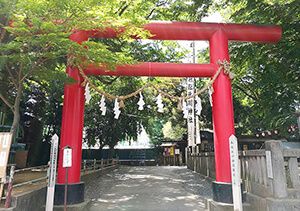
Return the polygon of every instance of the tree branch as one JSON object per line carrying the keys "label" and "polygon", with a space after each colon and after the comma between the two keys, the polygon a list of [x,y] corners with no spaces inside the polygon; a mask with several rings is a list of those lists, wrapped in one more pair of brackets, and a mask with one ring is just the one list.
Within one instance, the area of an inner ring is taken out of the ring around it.
{"label": "tree branch", "polygon": [[126,5],[122,8],[118,14],[119,16],[123,16],[122,15],[126,10],[129,6],[129,4]]}
{"label": "tree branch", "polygon": [[154,12],[156,9],[157,8],[153,8],[150,12],[145,18],[148,20]]}
{"label": "tree branch", "polygon": [[254,96],[250,94],[240,86],[236,84],[233,85],[245,94],[245,95],[256,101],[257,101],[257,98]]}
{"label": "tree branch", "polygon": [[158,2],[156,3],[154,8],[152,8],[150,12],[150,13],[144,18],[148,20],[157,8],[165,5],[169,2],[168,1],[165,1],[161,2],[160,3]]}
{"label": "tree branch", "polygon": [[[35,68],[39,66],[41,64],[51,59],[52,58],[44,58],[34,64],[29,71],[25,74],[24,75],[20,80],[20,82],[24,81],[25,79],[26,78],[31,74],[34,72]],[[58,56],[57,58],[59,58]]]}
{"label": "tree branch", "polygon": [[9,67],[6,65],[6,68],[10,76],[11,80],[17,90],[18,86],[17,81],[16,82],[15,78],[11,72]]}
{"label": "tree branch", "polygon": [[114,77],[110,80],[106,80],[102,77],[95,77],[102,83],[108,85],[110,85],[114,82],[120,77],[118,76],[116,77]]}
{"label": "tree branch", "polygon": [[[2,41],[3,41],[6,34],[6,30],[3,26],[2,28],[0,28],[1,29],[0,32],[0,43],[2,43]],[[3,25],[5,24],[0,24]]]}
{"label": "tree branch", "polygon": [[12,104],[0,93],[0,97],[3,102],[13,111],[11,112],[14,112],[14,108]]}

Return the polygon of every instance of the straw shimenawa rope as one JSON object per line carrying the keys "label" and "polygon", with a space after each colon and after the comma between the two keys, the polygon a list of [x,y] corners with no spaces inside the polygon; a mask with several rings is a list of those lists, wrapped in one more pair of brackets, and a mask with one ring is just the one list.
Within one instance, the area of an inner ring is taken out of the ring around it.
{"label": "straw shimenawa rope", "polygon": [[181,97],[169,94],[169,93],[163,91],[158,87],[153,84],[149,83],[147,83],[143,86],[135,91],[129,94],[120,96],[113,95],[106,92],[95,85],[87,75],[86,75],[81,67],[79,67],[79,71],[81,75],[84,79],[83,83],[80,85],[85,86],[87,82],[88,83],[90,84],[88,85],[98,93],[102,95],[106,98],[110,100],[114,100],[116,99],[120,100],[120,107],[124,107],[124,100],[136,96],[141,92],[147,88],[153,88],[164,97],[167,97],[172,100],[176,100],[180,102],[184,100],[191,99],[207,90],[207,89],[212,88],[212,86],[214,82],[222,71],[223,69],[224,73],[224,74],[228,75],[230,79],[232,79],[234,75],[230,70],[230,65],[228,61],[226,60],[220,61],[219,59],[218,63],[219,67],[215,74],[213,76],[202,88],[197,90],[193,95],[189,96],[181,96]]}

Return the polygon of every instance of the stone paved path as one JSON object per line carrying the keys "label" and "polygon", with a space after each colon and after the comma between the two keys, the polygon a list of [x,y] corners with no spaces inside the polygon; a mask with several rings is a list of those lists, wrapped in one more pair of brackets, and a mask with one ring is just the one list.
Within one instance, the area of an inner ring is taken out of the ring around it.
{"label": "stone paved path", "polygon": [[212,194],[210,181],[189,170],[184,167],[163,167],[159,166],[147,167],[136,167],[120,166],[119,168],[108,174],[94,178],[89,181],[86,181],[86,198],[92,200],[89,210],[94,211],[116,210],[117,211],[171,211],[203,211],[205,206],[203,198],[211,198]]}

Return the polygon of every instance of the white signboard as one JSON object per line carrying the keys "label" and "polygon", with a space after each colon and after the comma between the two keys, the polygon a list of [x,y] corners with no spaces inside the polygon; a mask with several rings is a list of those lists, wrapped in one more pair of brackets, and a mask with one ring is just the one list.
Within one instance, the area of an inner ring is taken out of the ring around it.
{"label": "white signboard", "polygon": [[240,167],[238,154],[237,139],[234,135],[231,135],[229,139],[230,145],[229,143],[230,151],[230,160],[231,166],[232,186],[232,190],[234,207],[234,211],[241,211],[243,210],[242,205],[241,187],[240,172]]}
{"label": "white signboard", "polygon": [[6,168],[8,160],[10,148],[11,143],[12,139],[12,134],[8,132],[2,132],[4,133],[0,133],[0,167],[3,167],[0,170],[0,176],[1,178],[5,176],[6,174]]}
{"label": "white signboard", "polygon": [[72,149],[70,148],[65,148],[63,151],[63,166],[64,168],[71,167],[72,165]]}
{"label": "white signboard", "polygon": [[54,187],[56,179],[56,170],[57,164],[58,146],[58,136],[55,134],[52,138],[50,154],[50,170],[48,180],[48,187]]}
{"label": "white signboard", "polygon": [[[188,116],[187,120],[188,130],[188,145],[191,146],[195,146],[195,126],[194,109],[194,98],[192,98],[187,100]],[[187,78],[187,96],[191,96],[194,95],[194,78]]]}
{"label": "white signboard", "polygon": [[271,151],[265,151],[266,155],[267,174],[268,178],[272,178],[273,179],[272,163],[271,156]]}
{"label": "white signboard", "polygon": [[[11,144],[12,140],[12,133],[6,132],[0,132],[0,180],[3,181],[6,176],[6,169],[8,161],[10,149]],[[3,187],[3,183],[1,183],[0,186],[0,198],[2,197]]]}
{"label": "white signboard", "polygon": [[7,134],[3,134],[2,137],[1,141],[2,145],[2,149],[5,149],[9,147],[10,145],[10,136],[11,138],[10,133],[5,133]]}
{"label": "white signboard", "polygon": [[46,211],[52,211],[53,209],[54,194],[55,190],[56,174],[57,161],[58,147],[58,136],[55,134],[52,138],[51,144],[50,157],[50,162],[48,180],[47,196],[46,205]]}
{"label": "white signboard", "polygon": [[1,151],[0,154],[0,167],[6,167],[7,163],[7,152],[5,151]]}
{"label": "white signboard", "polygon": [[178,155],[180,154],[180,149],[175,149],[175,154]]}
{"label": "white signboard", "polygon": [[196,129],[195,134],[196,132],[195,136],[196,134],[196,144],[201,144],[201,138],[200,131],[199,122],[199,118],[197,114],[195,118],[196,118],[195,124],[196,122]]}

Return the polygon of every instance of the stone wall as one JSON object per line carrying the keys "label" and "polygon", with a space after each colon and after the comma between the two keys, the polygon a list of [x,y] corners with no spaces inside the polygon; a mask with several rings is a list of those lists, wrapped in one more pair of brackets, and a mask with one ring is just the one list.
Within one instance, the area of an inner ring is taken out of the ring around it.
{"label": "stone wall", "polygon": [[[246,201],[249,203],[252,210],[266,210],[270,211],[287,210],[300,210],[300,190],[299,167],[298,159],[300,156],[300,149],[283,149],[281,141],[275,140],[265,142],[265,149],[257,150],[251,150],[240,152],[239,159],[240,157],[241,180],[246,193]],[[210,178],[214,179],[215,175],[214,160],[214,153],[188,153],[187,158],[188,162],[187,163],[188,168]]]}

